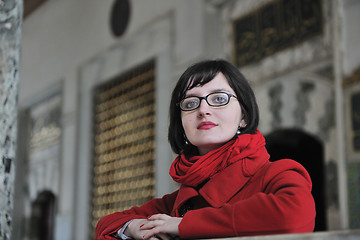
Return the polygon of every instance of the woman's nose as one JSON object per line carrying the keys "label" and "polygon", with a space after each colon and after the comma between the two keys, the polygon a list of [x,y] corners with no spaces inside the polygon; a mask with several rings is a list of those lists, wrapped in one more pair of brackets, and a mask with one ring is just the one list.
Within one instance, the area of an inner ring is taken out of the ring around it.
{"label": "woman's nose", "polygon": [[199,115],[199,116],[203,116],[208,115],[211,113],[211,106],[209,105],[208,104],[206,100],[204,99],[202,99],[200,103],[200,105],[198,109]]}

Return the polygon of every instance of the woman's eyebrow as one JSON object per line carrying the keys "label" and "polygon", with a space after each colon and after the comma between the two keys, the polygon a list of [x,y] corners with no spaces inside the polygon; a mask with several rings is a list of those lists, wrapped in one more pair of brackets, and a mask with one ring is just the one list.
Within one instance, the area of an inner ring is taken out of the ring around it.
{"label": "woman's eyebrow", "polygon": [[[205,95],[207,95],[211,93],[220,92],[226,92],[230,93],[230,90],[228,89],[222,88],[218,88],[220,89],[215,89],[211,90],[208,94]],[[185,98],[190,97],[197,97],[200,95],[193,93],[187,94],[186,92],[185,97]]]}
{"label": "woman's eyebrow", "polygon": [[216,89],[211,92],[229,92],[230,90],[229,89],[221,88],[220,89]]}

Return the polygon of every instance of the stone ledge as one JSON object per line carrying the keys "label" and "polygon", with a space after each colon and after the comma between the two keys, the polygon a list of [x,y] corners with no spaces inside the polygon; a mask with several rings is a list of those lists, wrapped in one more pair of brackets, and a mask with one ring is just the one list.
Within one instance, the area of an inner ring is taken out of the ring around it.
{"label": "stone ledge", "polygon": [[262,236],[246,237],[224,238],[221,239],[224,240],[232,240],[236,239],[247,240],[301,240],[355,240],[359,240],[360,238],[360,229],[356,229],[358,230],[352,230],[332,231],[320,232],[301,234],[292,234],[272,235]]}

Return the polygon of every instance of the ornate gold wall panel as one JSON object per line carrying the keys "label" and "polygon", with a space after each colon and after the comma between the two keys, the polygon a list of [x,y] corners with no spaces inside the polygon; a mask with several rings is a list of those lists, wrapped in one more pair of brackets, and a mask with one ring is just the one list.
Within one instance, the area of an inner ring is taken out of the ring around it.
{"label": "ornate gold wall panel", "polygon": [[[349,152],[351,152],[350,156],[351,155],[360,153],[360,88],[359,90],[360,84],[360,65],[352,74],[344,79],[343,83],[343,87],[345,91],[345,95],[348,100],[349,108],[349,112],[348,116],[350,120],[349,123],[349,134],[351,145]],[[352,156],[353,159],[358,157]]]}
{"label": "ornate gold wall panel", "polygon": [[284,49],[296,46],[312,37],[322,33],[322,0],[274,0],[251,13],[233,21],[233,29],[234,61],[238,67],[257,62],[264,58]]}
{"label": "ornate gold wall panel", "polygon": [[94,94],[94,161],[92,226],[95,227],[99,219],[105,215],[118,211],[141,205],[154,197],[155,193],[154,164],[155,152],[154,132],[155,114],[155,72],[154,63],[150,62],[127,73],[106,84],[96,87]]}
{"label": "ornate gold wall panel", "polygon": [[347,88],[359,83],[360,83],[360,66],[358,66],[358,68],[349,76],[344,79],[343,83],[343,87]]}

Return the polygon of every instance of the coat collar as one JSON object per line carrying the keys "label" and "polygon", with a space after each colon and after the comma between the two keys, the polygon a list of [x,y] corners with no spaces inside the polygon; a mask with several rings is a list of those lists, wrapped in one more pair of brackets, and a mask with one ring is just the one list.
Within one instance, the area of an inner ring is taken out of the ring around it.
{"label": "coat collar", "polygon": [[222,206],[232,198],[252,177],[243,173],[243,161],[240,161],[229,166],[222,171],[214,175],[198,192],[195,188],[185,185],[181,185],[176,199],[174,205],[174,210],[178,210],[181,205],[191,198],[200,195],[212,206],[217,208]]}
{"label": "coat collar", "polygon": [[179,207],[190,198],[200,195],[213,207],[217,208],[222,206],[232,198],[236,193],[240,191],[243,187],[252,177],[256,172],[268,162],[268,157],[264,156],[257,159],[244,159],[233,164],[227,167],[222,171],[218,173],[211,177],[209,181],[198,191],[194,188],[186,185],[181,185],[176,199],[174,205],[174,210],[178,210]]}
{"label": "coat collar", "polygon": [[229,166],[222,171],[215,175],[201,188],[199,192],[206,201],[212,206],[217,208],[222,206],[232,198],[251,178],[251,176],[245,175],[243,174],[243,170],[242,166],[244,161],[240,161]]}
{"label": "coat collar", "polygon": [[256,157],[252,158],[245,158],[227,167],[222,171],[218,173],[211,177],[209,181],[201,188],[199,192],[203,197],[211,206],[216,207],[221,207],[233,197],[236,193],[240,191],[243,187],[256,173],[256,172],[266,164],[269,163],[269,156],[264,146],[262,149],[258,149],[258,153]]}
{"label": "coat collar", "polygon": [[179,216],[179,209],[185,202],[191,198],[199,195],[199,194],[195,188],[185,185],[181,184],[183,185],[181,185],[174,203],[173,210],[174,211],[175,211],[174,215],[177,216]]}

